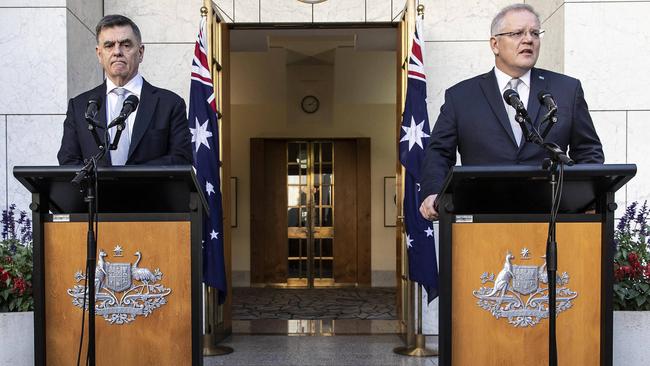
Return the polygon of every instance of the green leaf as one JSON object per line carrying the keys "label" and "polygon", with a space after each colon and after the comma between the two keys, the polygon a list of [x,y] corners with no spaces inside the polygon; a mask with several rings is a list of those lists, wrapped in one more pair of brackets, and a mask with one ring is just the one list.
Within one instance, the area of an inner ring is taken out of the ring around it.
{"label": "green leaf", "polygon": [[648,293],[650,290],[650,284],[646,283],[641,283],[640,282],[639,287],[644,293]]}
{"label": "green leaf", "polygon": [[645,296],[639,296],[635,298],[636,304],[639,308],[640,307],[647,302],[645,301],[647,300]]}

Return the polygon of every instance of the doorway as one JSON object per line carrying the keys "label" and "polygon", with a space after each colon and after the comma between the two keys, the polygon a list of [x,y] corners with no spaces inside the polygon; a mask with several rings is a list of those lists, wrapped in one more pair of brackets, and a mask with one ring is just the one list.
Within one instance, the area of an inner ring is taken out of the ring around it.
{"label": "doorway", "polygon": [[352,139],[251,139],[251,283],[257,286],[299,287],[308,288],[320,287],[370,285],[370,194],[367,188],[370,183],[370,141],[366,138]]}

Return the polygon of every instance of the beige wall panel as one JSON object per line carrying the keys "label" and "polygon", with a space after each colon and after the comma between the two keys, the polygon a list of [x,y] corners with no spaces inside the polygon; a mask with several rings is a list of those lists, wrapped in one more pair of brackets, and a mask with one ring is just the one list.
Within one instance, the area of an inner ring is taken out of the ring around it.
{"label": "beige wall panel", "polygon": [[536,66],[542,68],[562,73],[564,70],[564,57],[565,53],[564,44],[564,30],[565,16],[564,7],[562,6],[555,11],[547,18],[542,17],[542,21],[541,28],[546,30],[541,42],[541,46],[539,58]]}
{"label": "beige wall panel", "polygon": [[512,3],[511,1],[505,0],[481,1],[477,0],[469,1],[439,0],[422,0],[419,2],[425,6],[425,22],[423,32],[425,41],[445,41],[488,40],[490,36],[490,25],[493,17],[500,9]]}
{"label": "beige wall panel", "polygon": [[[189,44],[154,44],[146,45],[143,61],[140,66],[140,72],[147,81],[155,86],[169,90],[181,96],[185,101],[187,106],[189,102],[189,95],[191,66],[194,49],[194,43]],[[198,24],[195,29],[198,33]]]}
{"label": "beige wall panel", "polygon": [[127,0],[104,0],[104,14],[122,14],[133,20],[141,30],[142,39],[145,44],[149,43],[172,42],[195,42],[200,19],[200,9],[203,4],[203,0],[141,0],[136,2]]}
{"label": "beige wall panel", "polygon": [[[66,8],[3,8],[0,12],[0,24],[2,24],[2,33],[0,40],[0,72],[3,88],[0,88],[0,114],[54,114],[65,113],[67,102],[66,84],[67,80],[66,31]],[[34,93],[38,93],[38,102],[34,100]],[[43,57],[46,49],[47,57]]]}
{"label": "beige wall panel", "polygon": [[[80,20],[80,22],[94,34],[95,28],[98,22],[104,14],[104,1],[100,0],[68,0],[62,2],[66,3],[68,9],[74,16]],[[40,4],[43,1],[39,1]]]}
{"label": "beige wall panel", "polygon": [[[14,166],[37,165],[58,165],[56,154],[59,149],[63,132],[64,115],[7,115],[6,143],[9,148],[6,153],[6,157],[8,180],[6,186],[9,204],[15,203],[19,209],[31,212],[28,208],[32,198],[29,191],[13,177],[13,170]],[[3,151],[0,155],[5,155]]]}
{"label": "beige wall panel", "polygon": [[366,21],[371,22],[387,22],[392,20],[391,15],[391,8],[392,0],[372,0],[370,1],[366,1]]}
{"label": "beige wall panel", "polygon": [[366,0],[330,0],[313,5],[314,22],[363,22],[365,19],[365,14]]}
{"label": "beige wall panel", "polygon": [[[96,44],[96,39],[93,31],[89,30],[87,25],[81,23],[77,17],[69,11],[66,13],[67,35],[67,94],[68,98],[72,98],[99,85],[104,79],[103,71],[98,61],[95,50]],[[92,14],[86,14],[89,18]],[[94,24],[91,29],[94,29]]]}
{"label": "beige wall panel", "polygon": [[234,21],[239,23],[260,22],[260,0],[236,0],[234,3]]}
{"label": "beige wall panel", "polygon": [[627,143],[627,162],[637,164],[638,169],[637,174],[627,185],[627,203],[629,204],[635,201],[641,201],[650,200],[650,191],[648,188],[650,180],[650,144],[648,144],[648,124],[650,121],[650,111],[635,111],[633,112],[627,112]]}
{"label": "beige wall panel", "polygon": [[603,110],[646,110],[650,109],[647,87],[650,83],[650,73],[644,71],[644,66],[650,58],[650,33],[638,30],[647,28],[647,16],[650,12],[650,2],[604,2],[600,3],[566,3],[564,7],[566,23],[565,28],[565,69],[566,73],[581,80],[590,109]]}
{"label": "beige wall panel", "polygon": [[312,5],[297,1],[275,0],[264,0],[260,2],[260,12],[261,22],[269,23],[280,22],[312,22]]}

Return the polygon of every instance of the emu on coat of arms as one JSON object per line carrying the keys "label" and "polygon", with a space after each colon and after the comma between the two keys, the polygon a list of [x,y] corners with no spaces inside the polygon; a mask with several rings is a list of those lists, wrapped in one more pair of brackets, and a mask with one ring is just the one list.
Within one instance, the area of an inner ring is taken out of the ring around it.
{"label": "emu on coat of arms", "polygon": [[[533,326],[539,323],[541,319],[548,318],[549,314],[548,308],[549,304],[547,283],[548,279],[545,256],[541,256],[545,261],[541,266],[512,264],[512,260],[516,258],[509,250],[505,256],[503,267],[495,278],[494,273],[484,272],[480,278],[483,285],[492,282],[493,286],[485,286],[473,291],[473,295],[478,299],[477,303],[479,307],[490,312],[495,318],[507,318],[510,324],[516,327],[524,327]],[[567,272],[557,275],[556,300],[557,314],[569,309],[573,305],[571,301],[579,295],[565,286],[569,283],[569,276]],[[528,248],[521,251],[523,260],[530,260]]]}
{"label": "emu on coat of arms", "polygon": [[[124,324],[132,322],[139,315],[147,317],[156,309],[167,303],[166,296],[170,294],[171,290],[158,283],[162,279],[163,273],[158,269],[152,270],[142,267],[138,267],[143,255],[137,250],[134,255],[138,258],[134,263],[113,263],[106,261],[107,253],[100,248],[95,274],[96,304],[95,302],[96,315],[102,315],[110,324]],[[75,273],[76,284],[73,288],[67,289],[67,293],[71,296],[73,305],[81,308],[85,305],[85,311],[88,307],[88,295],[86,289],[86,275],[80,270]],[[114,250],[114,257],[122,257],[122,250],[119,245]]]}

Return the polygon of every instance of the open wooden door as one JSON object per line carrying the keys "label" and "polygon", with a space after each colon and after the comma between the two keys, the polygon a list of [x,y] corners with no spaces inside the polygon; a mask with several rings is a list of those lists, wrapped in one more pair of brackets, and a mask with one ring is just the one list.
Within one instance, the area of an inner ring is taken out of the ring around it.
{"label": "open wooden door", "polygon": [[[413,288],[408,280],[407,255],[404,234],[403,206],[404,188],[404,169],[399,160],[399,150],[402,116],[405,104],[407,83],[407,66],[410,47],[415,26],[415,0],[408,0],[405,5],[405,9],[398,25],[396,55],[397,78],[396,99],[396,135],[395,148],[397,152],[396,171],[396,201],[398,216],[396,222],[396,229],[395,233],[396,247],[397,309],[397,314],[400,325],[400,334],[414,334],[406,329],[413,324],[412,318],[414,311],[409,300],[412,296]],[[412,340],[407,340],[407,344],[412,344]]]}
{"label": "open wooden door", "polygon": [[208,60],[213,81],[215,93],[217,110],[219,118],[219,131],[221,166],[221,185],[223,204],[224,257],[228,287],[226,301],[219,305],[216,300],[216,292],[208,290],[205,299],[205,334],[210,334],[211,338],[208,343],[218,342],[232,333],[232,303],[231,224],[230,209],[231,195],[230,179],[231,173],[230,148],[230,68],[229,57],[230,53],[228,24],[224,20],[210,0],[205,0],[205,7],[209,9],[208,18]]}

